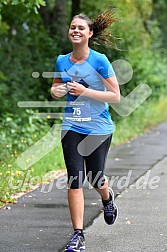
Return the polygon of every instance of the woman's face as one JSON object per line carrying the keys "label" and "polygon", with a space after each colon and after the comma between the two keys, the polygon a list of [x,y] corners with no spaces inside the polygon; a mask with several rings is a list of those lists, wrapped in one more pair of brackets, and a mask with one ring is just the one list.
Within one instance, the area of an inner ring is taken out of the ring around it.
{"label": "woman's face", "polygon": [[72,43],[73,44],[88,44],[89,38],[93,35],[93,31],[90,31],[90,29],[85,19],[76,18],[71,22],[68,35],[69,39]]}

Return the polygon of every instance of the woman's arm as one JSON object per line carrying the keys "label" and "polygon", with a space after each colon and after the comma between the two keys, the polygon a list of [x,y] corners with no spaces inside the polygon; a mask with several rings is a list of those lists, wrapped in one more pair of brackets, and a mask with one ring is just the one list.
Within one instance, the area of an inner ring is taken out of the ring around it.
{"label": "woman's arm", "polygon": [[90,98],[104,102],[112,103],[116,103],[120,102],[120,91],[119,86],[117,80],[115,76],[114,76],[107,78],[103,80],[106,87],[106,91],[100,91],[96,90],[88,89],[84,92],[86,92],[86,96]]}
{"label": "woman's arm", "polygon": [[67,92],[66,84],[62,84],[62,80],[57,78],[54,78],[53,81],[52,86],[50,90],[51,96],[55,99],[59,98],[65,95]]}
{"label": "woman's arm", "polygon": [[83,85],[76,82],[70,83],[72,82],[67,82],[69,91],[70,89],[69,93],[72,95],[77,96],[81,95],[82,96],[86,96],[93,99],[104,102],[112,103],[116,103],[120,102],[120,92],[119,85],[115,76],[114,76],[104,79],[103,80],[106,87],[106,91],[92,90],[94,89],[85,88]]}

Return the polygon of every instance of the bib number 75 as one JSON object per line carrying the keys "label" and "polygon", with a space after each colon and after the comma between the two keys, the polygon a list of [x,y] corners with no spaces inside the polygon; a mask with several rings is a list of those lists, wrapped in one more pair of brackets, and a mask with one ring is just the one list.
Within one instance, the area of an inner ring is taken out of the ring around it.
{"label": "bib number 75", "polygon": [[73,115],[77,115],[77,116],[81,115],[81,109],[79,108],[73,108],[74,112],[73,110]]}

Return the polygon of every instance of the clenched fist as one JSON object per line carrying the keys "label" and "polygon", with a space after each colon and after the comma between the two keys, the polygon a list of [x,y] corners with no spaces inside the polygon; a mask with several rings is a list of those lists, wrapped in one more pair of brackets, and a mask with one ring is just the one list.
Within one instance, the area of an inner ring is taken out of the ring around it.
{"label": "clenched fist", "polygon": [[77,82],[73,81],[74,82],[67,82],[67,87],[70,95],[76,96],[80,96],[81,94],[81,96],[85,93],[86,89],[83,85]]}
{"label": "clenched fist", "polygon": [[61,84],[57,86],[52,86],[51,89],[51,95],[56,98],[56,97],[59,98],[64,96],[67,92],[66,84]]}

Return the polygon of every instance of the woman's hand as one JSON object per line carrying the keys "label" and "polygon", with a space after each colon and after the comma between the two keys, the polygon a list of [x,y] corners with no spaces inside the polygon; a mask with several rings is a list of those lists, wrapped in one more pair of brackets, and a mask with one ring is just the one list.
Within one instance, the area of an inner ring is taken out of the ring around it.
{"label": "woman's hand", "polygon": [[64,96],[67,92],[66,84],[62,84],[57,86],[52,86],[51,89],[51,93],[56,99],[56,97],[59,98]]}
{"label": "woman's hand", "polygon": [[73,81],[74,82],[67,82],[67,88],[69,92],[70,95],[77,96],[82,96],[85,91],[86,91],[86,87],[81,84],[77,82]]}

